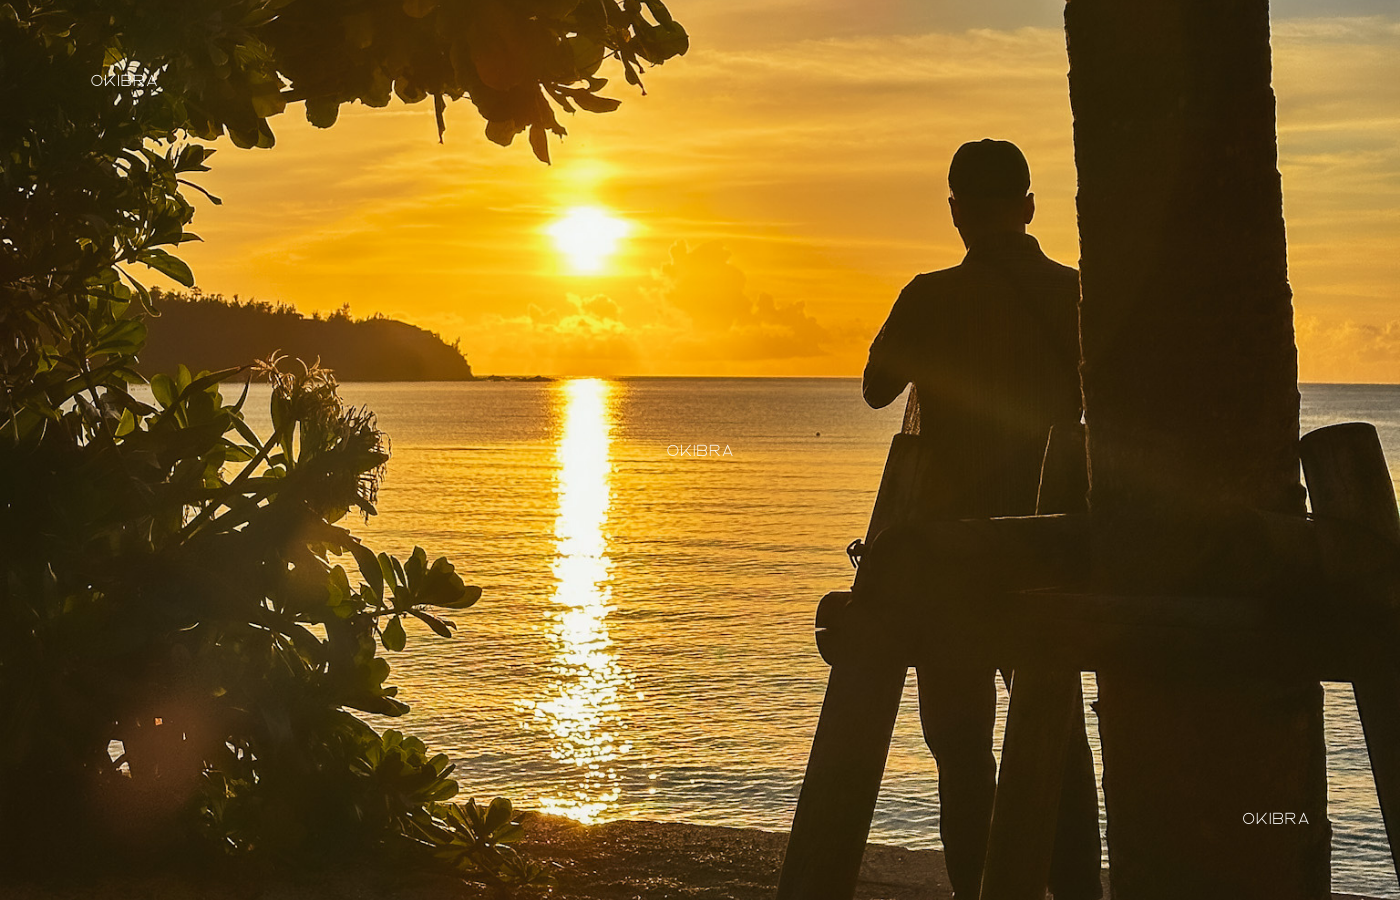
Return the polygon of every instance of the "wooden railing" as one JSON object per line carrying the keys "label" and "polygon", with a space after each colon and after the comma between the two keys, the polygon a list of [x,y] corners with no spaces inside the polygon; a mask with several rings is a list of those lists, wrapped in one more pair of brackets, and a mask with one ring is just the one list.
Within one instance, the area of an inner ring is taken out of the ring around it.
{"label": "wooden railing", "polygon": [[[917,402],[912,398],[904,432],[894,438],[866,539],[868,550],[852,590],[828,594],[817,607],[817,642],[832,669],[793,824],[778,893],[779,900],[846,900],[853,897],[907,671],[918,660],[1015,669],[981,893],[982,900],[1044,900],[1065,749],[1078,706],[1080,672],[1114,670],[1166,675],[1241,672],[1353,683],[1392,853],[1400,872],[1400,654],[1396,654],[1400,608],[1400,522],[1393,485],[1374,427],[1361,423],[1330,426],[1303,437],[1300,453],[1313,509],[1309,518],[1254,513],[1241,520],[1260,558],[1277,567],[1280,584],[1294,579],[1297,589],[1283,595],[1224,597],[1109,596],[1088,591],[1082,575],[1088,570],[1088,515],[920,522],[910,500],[919,481],[932,475],[919,448]],[[946,571],[946,578],[924,585],[900,582],[912,553],[923,571]]]}

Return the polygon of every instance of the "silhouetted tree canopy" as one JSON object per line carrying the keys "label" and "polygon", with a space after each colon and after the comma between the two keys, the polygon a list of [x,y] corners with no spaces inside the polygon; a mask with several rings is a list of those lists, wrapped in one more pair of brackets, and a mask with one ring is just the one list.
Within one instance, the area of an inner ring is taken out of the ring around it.
{"label": "silhouetted tree canopy", "polygon": [[[409,619],[445,638],[482,592],[420,547],[404,560],[374,551],[338,523],[352,508],[371,516],[389,448],[370,411],[345,406],[332,373],[314,364],[263,362],[255,370],[269,381],[270,435],[257,435],[243,414],[248,392],[228,403],[220,383],[249,369],[250,357],[209,373],[180,364],[149,378],[150,396],[135,397],[153,293],[129,270],[138,262],[192,288],[194,273],[170,249],[192,239],[193,206],[184,193],[214,151],[197,142],[228,134],[236,147],[272,146],[270,119],[301,98],[314,125],[329,126],[344,102],[434,101],[440,131],[446,100],[468,97],[486,121],[487,136],[503,145],[527,129],[536,155],[547,160],[546,134],[562,132],[550,105],[600,112],[615,108],[595,71],[612,54],[637,85],[640,67],[685,52],[688,39],[658,0],[419,0],[337,3],[307,0],[22,0],[0,4],[0,73],[6,97],[0,120],[0,720],[7,724],[0,752],[0,839],[10,864],[118,853],[317,855],[393,850],[420,865],[445,862],[464,875],[493,883],[539,881],[546,871],[511,852],[521,819],[508,801],[446,805],[457,789],[447,757],[396,731],[377,732],[349,710],[392,716],[406,712],[383,655],[404,649]],[[375,332],[364,353],[393,354],[395,322],[351,323],[348,314],[312,325]],[[305,321],[270,308],[259,315]]]}
{"label": "silhouetted tree canopy", "polygon": [[[526,130],[536,156],[548,160],[547,133],[564,134],[553,108],[607,112],[619,103],[598,93],[607,82],[596,74],[604,58],[618,58],[628,81],[640,85],[640,69],[686,52],[689,38],[660,0],[413,0],[347,4],[323,0],[116,0],[80,3],[63,0],[0,4],[0,69],[6,85],[6,108],[0,130],[0,330],[27,338],[0,350],[12,358],[37,341],[41,322],[62,330],[69,300],[147,304],[150,295],[127,271],[128,263],[142,262],[190,288],[194,273],[166,248],[199,237],[188,230],[195,209],[181,189],[204,190],[189,179],[207,170],[212,149],[197,143],[226,133],[237,147],[270,147],[275,139],[268,120],[300,98],[312,123],[329,127],[344,102],[386,106],[394,94],[411,104],[433,97],[440,131],[447,99],[469,98],[486,123],[486,136],[505,145]],[[116,308],[99,314],[109,326],[125,316]]]}

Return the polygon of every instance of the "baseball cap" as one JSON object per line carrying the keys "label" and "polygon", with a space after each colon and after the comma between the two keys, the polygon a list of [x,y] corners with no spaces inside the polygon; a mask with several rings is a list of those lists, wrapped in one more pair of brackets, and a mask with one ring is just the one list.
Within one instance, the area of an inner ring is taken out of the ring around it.
{"label": "baseball cap", "polygon": [[1030,174],[1027,161],[1017,146],[1011,142],[987,138],[979,141],[964,143],[953,156],[948,175],[949,187],[954,197],[986,199],[1019,199],[1028,193],[1030,185]]}

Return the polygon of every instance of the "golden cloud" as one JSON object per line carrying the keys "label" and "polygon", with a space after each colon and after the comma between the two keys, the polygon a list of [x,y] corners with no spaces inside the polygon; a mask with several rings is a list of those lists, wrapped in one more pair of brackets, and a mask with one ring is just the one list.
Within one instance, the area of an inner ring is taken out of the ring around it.
{"label": "golden cloud", "polygon": [[[944,205],[947,160],[962,141],[991,135],[1016,140],[1030,158],[1039,211],[1033,229],[1050,255],[1072,265],[1078,256],[1072,140],[1063,31],[1052,27],[786,41],[779,33],[730,41],[719,31],[648,77],[648,97],[629,94],[618,113],[575,118],[553,167],[538,166],[521,147],[503,151],[480,140],[469,108],[449,108],[447,145],[435,143],[431,114],[417,107],[349,111],[332,131],[316,131],[288,115],[274,150],[219,153],[209,183],[227,204],[201,210],[196,228],[209,242],[189,254],[205,288],[331,310],[350,298],[360,310],[380,310],[462,339],[479,371],[577,371],[592,359],[599,373],[857,374],[869,342],[901,286],[916,273],[955,264],[963,252]],[[1300,315],[1382,329],[1392,319],[1400,269],[1400,26],[1391,18],[1286,20],[1275,23],[1275,73],[1293,285]],[[541,230],[565,208],[592,204],[614,211],[638,226],[604,277],[569,277]],[[670,300],[652,270],[679,272],[671,247],[685,241],[685,266],[706,259],[705,290],[720,292],[704,305],[685,287]],[[742,262],[742,282],[708,256],[720,245]],[[601,295],[618,308],[577,306]],[[717,30],[744,17],[713,18]]]}
{"label": "golden cloud", "polygon": [[559,302],[529,303],[521,316],[492,316],[484,332],[562,374],[629,371],[635,374],[672,374],[702,366],[724,370],[747,363],[781,363],[798,358],[820,358],[833,335],[805,310],[803,303],[783,303],[764,293],[753,294],[747,289],[745,273],[731,261],[731,251],[713,240],[692,249],[682,242],[672,247],[669,261],[659,268],[626,305],[605,294],[583,297],[571,293]]}
{"label": "golden cloud", "polygon": [[1295,324],[1300,360],[1300,382],[1400,383],[1400,318],[1380,324],[1369,324],[1352,321],[1328,322],[1314,316],[1301,316],[1296,319]]}

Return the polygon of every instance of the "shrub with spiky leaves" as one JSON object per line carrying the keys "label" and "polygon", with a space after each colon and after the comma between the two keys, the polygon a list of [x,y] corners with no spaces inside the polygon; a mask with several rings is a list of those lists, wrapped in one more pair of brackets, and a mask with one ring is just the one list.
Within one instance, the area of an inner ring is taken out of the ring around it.
{"label": "shrub with spiky leaves", "polygon": [[[18,433],[14,416],[0,432],[0,555],[5,578],[0,653],[0,707],[9,740],[0,745],[0,793],[14,830],[5,846],[27,846],[46,834],[33,826],[50,818],[107,846],[184,846],[197,834],[229,852],[262,851],[286,857],[388,843],[432,849],[455,847],[454,817],[436,805],[457,793],[447,758],[394,730],[379,734],[349,710],[397,717],[408,710],[388,681],[390,666],[380,651],[404,649],[406,616],[447,637],[455,624],[445,616],[476,603],[481,590],[464,582],[445,558],[430,562],[421,547],[405,560],[374,552],[337,523],[353,509],[369,516],[389,452],[371,412],[343,405],[329,371],[273,360],[256,367],[270,382],[272,433],[260,438],[244,420],[247,383],[236,402],[226,402],[221,385],[237,371],[154,377],[150,405],[128,393],[55,387],[45,398],[54,415],[40,428]],[[493,880],[537,879],[541,872],[513,857],[476,851],[440,857]]]}

